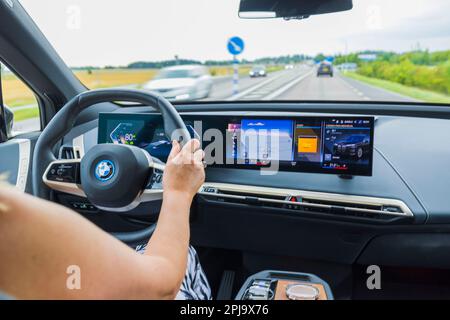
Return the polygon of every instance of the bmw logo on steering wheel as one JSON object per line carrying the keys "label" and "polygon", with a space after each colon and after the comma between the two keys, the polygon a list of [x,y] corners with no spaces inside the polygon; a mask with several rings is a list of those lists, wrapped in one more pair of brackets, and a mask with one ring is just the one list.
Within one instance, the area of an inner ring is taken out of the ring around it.
{"label": "bmw logo on steering wheel", "polygon": [[114,163],[108,160],[102,160],[96,165],[95,172],[95,177],[100,181],[104,182],[108,181],[114,176],[115,172],[115,168]]}

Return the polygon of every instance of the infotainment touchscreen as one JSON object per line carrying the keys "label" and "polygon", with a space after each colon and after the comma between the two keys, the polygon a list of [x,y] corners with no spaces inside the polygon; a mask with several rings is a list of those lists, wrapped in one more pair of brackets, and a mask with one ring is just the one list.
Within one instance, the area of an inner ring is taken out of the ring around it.
{"label": "infotainment touchscreen", "polygon": [[[290,118],[282,117],[242,117],[184,116],[183,118],[192,136],[202,140],[203,147],[212,153],[208,166],[216,167],[255,169],[272,166],[276,161],[278,170],[347,175],[356,175],[371,176],[373,163],[374,117],[327,117],[311,116]],[[134,145],[147,150],[153,156],[165,161],[171,149],[171,143],[165,135],[161,117],[157,115],[147,114],[100,114],[99,143],[110,143]]]}

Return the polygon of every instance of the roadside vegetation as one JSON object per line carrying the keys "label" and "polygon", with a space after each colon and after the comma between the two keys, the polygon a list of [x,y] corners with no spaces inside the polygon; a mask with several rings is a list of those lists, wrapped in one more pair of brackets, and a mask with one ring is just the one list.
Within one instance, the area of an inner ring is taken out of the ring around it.
{"label": "roadside vegetation", "polygon": [[2,75],[2,81],[4,100],[5,104],[12,108],[36,104],[36,99],[32,91],[19,79],[11,73],[7,73]]}
{"label": "roadside vegetation", "polygon": [[143,84],[154,78],[158,71],[155,69],[98,69],[92,70],[87,70],[74,71],[77,77],[87,88],[94,89],[113,87],[138,87]]}
{"label": "roadside vegetation", "polygon": [[[212,76],[232,76],[234,73],[234,68],[231,66],[213,66],[209,68],[209,69]],[[239,66],[239,74],[242,76],[247,76],[249,72],[252,68],[252,65],[243,65]],[[266,68],[266,72],[269,73],[279,71],[284,69],[284,65],[268,65]]]}
{"label": "roadside vegetation", "polygon": [[[121,87],[138,88],[155,77],[159,70],[155,69],[136,69],[109,68],[105,69],[97,69],[75,70],[74,72],[77,78],[89,89],[95,89],[113,87]],[[36,100],[31,90],[23,84],[21,80],[11,74],[3,75],[3,83],[5,103],[10,107],[13,108],[36,104]],[[212,76],[232,76],[234,72],[233,66],[212,66],[209,68]],[[251,69],[251,65],[243,65],[239,67],[239,74],[242,76],[247,75]],[[282,70],[285,66],[277,65],[267,66],[267,72],[273,72]]]}
{"label": "roadside vegetation", "polygon": [[375,78],[367,77],[354,72],[346,72],[343,74],[350,78],[393,92],[416,99],[416,100],[431,103],[445,103],[450,104],[450,96],[436,92],[415,87],[412,87],[391,81],[384,80]]}
{"label": "roadside vegetation", "polygon": [[[92,89],[115,87],[136,88],[140,88],[146,83],[154,78],[160,69],[147,69],[139,68],[135,69],[125,68],[114,68],[110,67],[102,68],[89,68],[78,69],[74,70],[74,74],[87,88]],[[5,104],[11,107],[15,115],[16,122],[38,117],[39,113],[37,106],[36,99],[32,91],[19,79],[11,73],[8,73],[3,76],[3,84]],[[232,76],[234,72],[233,65],[224,65],[222,66],[209,66],[211,76]],[[239,66],[239,74],[242,76],[247,75],[253,65],[248,64]],[[272,65],[267,67],[267,72],[275,72],[283,69],[284,67],[280,65]]]}
{"label": "roadside vegetation", "polygon": [[[363,52],[344,55],[338,55],[334,57],[334,65],[340,65],[346,63],[353,63],[357,65],[357,69],[351,72],[345,72],[344,75],[363,82],[422,101],[434,103],[450,103],[450,50],[437,52],[417,51],[400,54],[389,52]],[[147,82],[153,79],[161,68],[182,64],[201,64],[201,62],[193,60],[174,59],[160,62],[138,62],[122,67],[108,66],[104,68],[90,67],[75,68],[74,72],[78,79],[88,88],[92,89],[113,87],[140,88]],[[39,113],[34,94],[16,77],[8,72],[3,75],[3,89],[5,103],[13,109],[16,122],[37,117]],[[263,58],[253,61],[242,60],[239,66],[239,75],[246,76],[254,64],[265,64],[268,72],[274,72],[284,69],[284,65],[301,63],[307,60],[319,62],[327,58],[324,54],[320,54],[315,57],[310,57],[303,55],[297,55]],[[217,77],[233,76],[234,70],[232,61],[207,61],[202,64],[208,67],[212,76]],[[376,61],[364,61],[360,59],[361,54],[376,54]]]}
{"label": "roadside vegetation", "polygon": [[[106,69],[93,69],[75,71],[76,75],[85,86],[91,89],[114,87],[120,86],[140,88],[141,86],[155,77],[159,71],[159,69],[135,69],[110,68]],[[234,73],[234,69],[232,65],[227,65],[223,66],[210,66],[209,69],[211,76],[215,77],[224,76],[232,76]],[[239,74],[243,76],[247,75],[253,66],[245,64],[246,65],[239,65]],[[284,66],[278,65],[267,66],[267,73],[283,70]]]}
{"label": "roadside vegetation", "polygon": [[335,61],[337,65],[347,62],[355,63],[359,66],[355,73],[348,73],[349,77],[382,87],[386,89],[428,102],[449,103],[450,99],[450,50],[437,52],[417,51],[400,54],[382,52],[377,54],[377,60],[370,62],[364,62],[359,59],[359,54],[353,54],[345,56],[338,56]]}
{"label": "roadside vegetation", "polygon": [[22,109],[18,109],[14,110],[13,108],[14,116],[14,122],[16,123],[22,121],[39,117],[39,110],[36,104],[32,108]]}

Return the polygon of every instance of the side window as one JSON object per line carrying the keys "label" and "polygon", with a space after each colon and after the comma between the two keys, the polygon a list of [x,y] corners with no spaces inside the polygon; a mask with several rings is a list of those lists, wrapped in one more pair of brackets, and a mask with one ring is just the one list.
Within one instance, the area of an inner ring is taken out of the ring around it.
{"label": "side window", "polygon": [[7,108],[6,113],[11,114],[12,112],[13,117],[7,117],[8,121],[12,121],[12,133],[11,131],[12,136],[22,133],[40,130],[40,114],[37,100],[32,90],[19,78],[11,71],[4,66],[2,66],[1,73],[3,98],[5,107]]}

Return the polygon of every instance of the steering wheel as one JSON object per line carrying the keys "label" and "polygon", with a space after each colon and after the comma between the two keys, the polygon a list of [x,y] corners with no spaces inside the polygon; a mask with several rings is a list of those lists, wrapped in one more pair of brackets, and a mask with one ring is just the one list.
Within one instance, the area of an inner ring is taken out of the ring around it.
{"label": "steering wheel", "polygon": [[[98,103],[119,101],[140,103],[154,108],[162,114],[166,136],[178,141],[183,145],[191,139],[189,132],[179,114],[170,102],[158,95],[137,90],[117,89],[104,89],[87,91],[78,95],[72,99],[60,110],[43,131],[36,144],[33,160],[32,181],[34,195],[43,199],[50,199],[50,191],[54,190],[85,198],[93,205],[99,209],[109,212],[120,213],[128,212],[144,202],[148,202],[162,199],[163,191],[161,182],[165,164],[153,157],[144,150],[134,146],[110,144],[99,144],[90,149],[82,159],[68,160],[57,160],[53,151],[55,146],[73,127],[78,115],[87,108]],[[118,233],[114,235],[121,240],[130,243],[135,243],[149,238],[156,227],[152,226],[141,231],[129,233]]]}

